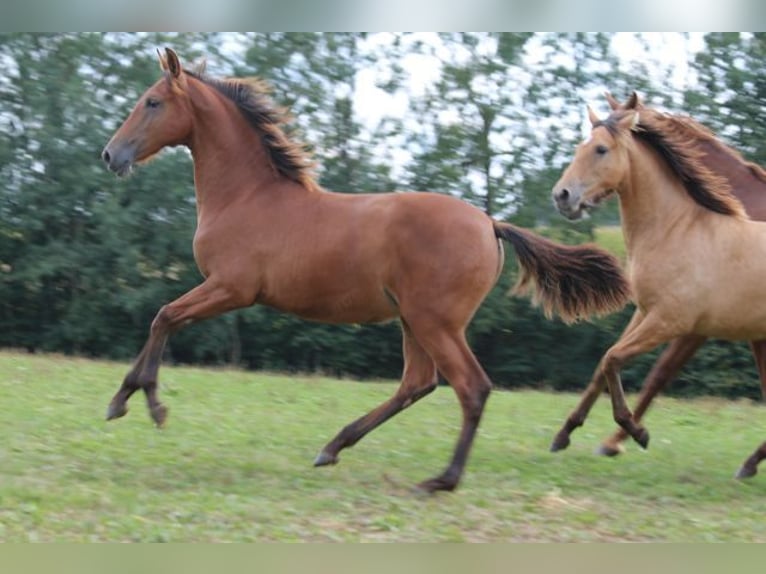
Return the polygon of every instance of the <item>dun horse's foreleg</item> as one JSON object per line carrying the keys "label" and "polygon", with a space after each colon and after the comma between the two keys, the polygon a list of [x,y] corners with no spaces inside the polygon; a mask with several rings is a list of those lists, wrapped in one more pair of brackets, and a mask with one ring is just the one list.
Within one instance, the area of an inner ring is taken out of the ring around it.
{"label": "dun horse's foreleg", "polygon": [[159,400],[157,394],[158,373],[165,345],[170,335],[189,323],[219,315],[227,311],[245,306],[251,303],[242,294],[215,281],[209,279],[179,298],[161,308],[152,323],[149,337],[132,368],[125,378],[121,386],[111,401],[107,410],[107,421],[127,414],[127,401],[133,393],[142,388],[145,393],[150,414],[156,425],[161,427],[166,420],[167,409]]}
{"label": "dun horse's foreleg", "polygon": [[550,451],[555,452],[566,449],[570,444],[570,434],[579,427],[583,425],[592,407],[606,386],[606,380],[600,365],[598,366],[591,381],[582,396],[580,402],[577,406],[567,418],[551,444]]}
{"label": "dun horse's foreleg", "polygon": [[[578,405],[570,414],[565,421],[562,427],[556,435],[551,445],[550,450],[556,452],[567,448],[570,443],[570,435],[574,430],[583,425],[591,409],[607,385],[607,381],[604,375],[603,368],[603,363],[600,363],[596,369],[590,383],[584,392]],[[634,329],[643,319],[643,314],[637,309],[620,337],[624,337]]]}
{"label": "dun horse's foreleg", "polygon": [[[691,358],[706,340],[705,336],[689,335],[674,340],[662,354],[651,370],[646,379],[636,407],[633,413],[633,417],[636,422],[639,422],[656,395],[664,389],[676,376],[680,370]],[[619,428],[603,442],[597,451],[598,455],[615,456],[623,451],[621,444],[628,436],[624,429]]]}
{"label": "dun horse's foreleg", "polygon": [[342,449],[352,446],[367,434],[387,420],[434,390],[437,385],[437,376],[435,364],[415,339],[407,326],[403,323],[403,339],[404,369],[401,385],[394,396],[367,414],[346,426],[324,447],[315,460],[314,465],[320,466],[338,463],[338,454]]}
{"label": "dun horse's foreleg", "polygon": [[[763,398],[766,399],[766,340],[750,341],[751,350],[754,356],[761,384]],[[757,474],[757,466],[762,460],[766,458],[766,442],[764,442],[742,465],[735,476],[740,479],[749,478]]]}
{"label": "dun horse's foreleg", "polygon": [[668,333],[663,322],[658,320],[653,315],[649,315],[620,338],[617,343],[608,350],[601,362],[602,369],[607,381],[611,399],[614,419],[626,432],[630,436],[644,448],[648,446],[649,436],[648,431],[641,425],[635,421],[627,403],[619,374],[620,370],[625,363],[632,358],[650,350],[672,338],[675,333]]}

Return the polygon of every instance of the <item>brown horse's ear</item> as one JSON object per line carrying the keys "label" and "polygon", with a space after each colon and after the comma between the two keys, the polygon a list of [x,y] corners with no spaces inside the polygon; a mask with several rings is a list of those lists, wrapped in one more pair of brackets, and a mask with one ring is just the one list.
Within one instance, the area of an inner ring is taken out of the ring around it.
{"label": "brown horse's ear", "polygon": [[594,126],[600,122],[600,120],[591,107],[588,104],[587,109],[589,120],[592,126]]}
{"label": "brown horse's ear", "polygon": [[166,47],[165,50],[166,56],[165,60],[166,60],[167,71],[176,79],[180,77],[182,70],[181,64],[179,59],[176,53],[170,48]]}
{"label": "brown horse's ear", "polygon": [[627,101],[624,106],[624,109],[633,110],[638,108],[640,104],[638,95],[634,90],[629,97]]}
{"label": "brown horse's ear", "polygon": [[614,111],[620,108],[620,105],[618,101],[612,96],[610,92],[606,91],[604,95],[611,109]]}

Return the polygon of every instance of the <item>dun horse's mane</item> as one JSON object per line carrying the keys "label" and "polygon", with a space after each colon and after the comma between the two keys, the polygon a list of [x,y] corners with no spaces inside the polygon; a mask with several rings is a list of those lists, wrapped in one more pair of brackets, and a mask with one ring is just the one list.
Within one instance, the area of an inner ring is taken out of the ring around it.
{"label": "dun horse's mane", "polygon": [[288,110],[275,104],[269,96],[271,90],[266,82],[257,78],[231,78],[221,79],[208,76],[204,71],[204,63],[195,70],[184,70],[186,74],[213,88],[237,105],[249,124],[260,134],[272,167],[282,175],[310,189],[318,188],[313,173],[315,162],[307,150],[305,144],[290,138],[281,127],[291,120]]}
{"label": "dun horse's mane", "polygon": [[[680,180],[689,195],[696,203],[714,212],[744,218],[748,217],[741,202],[731,193],[731,188],[726,179],[713,173],[702,161],[702,152],[695,147],[694,136],[715,137],[699,125],[690,133],[691,126],[686,122],[680,123],[671,116],[660,114],[641,114],[637,125],[631,133],[638,139],[644,142],[657,152]],[[617,120],[627,112],[617,111],[602,123],[614,134],[617,130]]]}

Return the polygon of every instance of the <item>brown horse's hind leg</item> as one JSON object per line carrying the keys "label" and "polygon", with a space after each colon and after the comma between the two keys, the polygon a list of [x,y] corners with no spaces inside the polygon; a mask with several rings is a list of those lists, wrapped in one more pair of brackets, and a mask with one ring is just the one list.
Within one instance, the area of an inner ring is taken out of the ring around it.
{"label": "brown horse's hind leg", "polygon": [[[766,399],[766,340],[750,341],[751,350],[755,358],[761,384],[763,397]],[[766,441],[745,461],[735,476],[740,479],[749,478],[757,474],[757,466],[766,456]]]}
{"label": "brown horse's hind leg", "polygon": [[144,390],[151,417],[157,426],[163,426],[167,415],[167,409],[157,398],[157,378],[164,348],[169,335],[191,322],[216,316],[224,312],[250,304],[233,291],[208,279],[203,283],[169,304],[165,305],[158,313],[152,323],[149,337],[130,372],[126,376],[121,386],[108,406],[106,418],[110,420],[124,416],[127,412],[127,399],[140,388]]}
{"label": "brown horse's hind leg", "polygon": [[454,333],[434,328],[427,330],[425,335],[416,330],[417,335],[433,358],[439,371],[448,381],[456,393],[462,409],[462,427],[451,462],[441,474],[418,485],[420,489],[430,493],[439,490],[451,491],[455,489],[461,479],[467,460],[492,384],[468,346],[463,332]]}
{"label": "brown horse's hind leg", "polygon": [[403,322],[403,338],[404,370],[401,385],[394,396],[367,414],[351,423],[341,430],[321,451],[314,462],[315,467],[338,463],[338,454],[342,449],[352,446],[368,433],[399,412],[434,390],[437,385],[437,374],[434,362],[425,352],[415,339],[407,326]]}
{"label": "brown horse's hind leg", "polygon": [[[647,377],[633,415],[635,421],[639,422],[656,395],[660,392],[672,381],[683,366],[696,352],[706,340],[705,336],[689,335],[674,340],[662,354],[653,367]],[[623,450],[621,444],[628,436],[623,428],[619,428],[603,442],[597,451],[598,454],[609,456],[618,456]]]}

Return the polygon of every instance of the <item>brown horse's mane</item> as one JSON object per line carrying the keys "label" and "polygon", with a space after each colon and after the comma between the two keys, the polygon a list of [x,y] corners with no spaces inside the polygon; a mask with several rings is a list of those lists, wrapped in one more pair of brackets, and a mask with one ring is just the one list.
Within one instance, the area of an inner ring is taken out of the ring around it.
{"label": "brown horse's mane", "polygon": [[688,115],[666,114],[643,107],[640,111],[642,115],[650,112],[656,116],[661,116],[674,125],[675,129],[685,132],[685,136],[692,140],[698,139],[709,143],[717,150],[724,154],[729,156],[737,161],[750,171],[755,178],[766,184],[766,171],[760,165],[746,160],[740,152],[722,141],[709,129]]}
{"label": "brown horse's mane", "polygon": [[[631,132],[636,138],[646,143],[659,154],[682,183],[690,197],[698,204],[714,212],[743,218],[747,217],[744,207],[731,191],[731,187],[726,179],[712,172],[702,161],[702,151],[696,148],[694,138],[701,136],[716,139],[710,132],[701,126],[697,127],[664,114],[650,114],[642,113],[636,126]],[[621,110],[612,113],[602,124],[614,134],[619,133],[618,120],[631,111],[626,112]]]}
{"label": "brown horse's mane", "polygon": [[269,96],[271,90],[267,83],[258,78],[213,78],[204,73],[204,63],[195,70],[183,70],[186,74],[213,88],[235,104],[249,123],[260,135],[272,167],[282,175],[310,189],[319,189],[313,174],[315,163],[304,143],[288,137],[282,127],[292,119],[288,111],[274,103]]}

